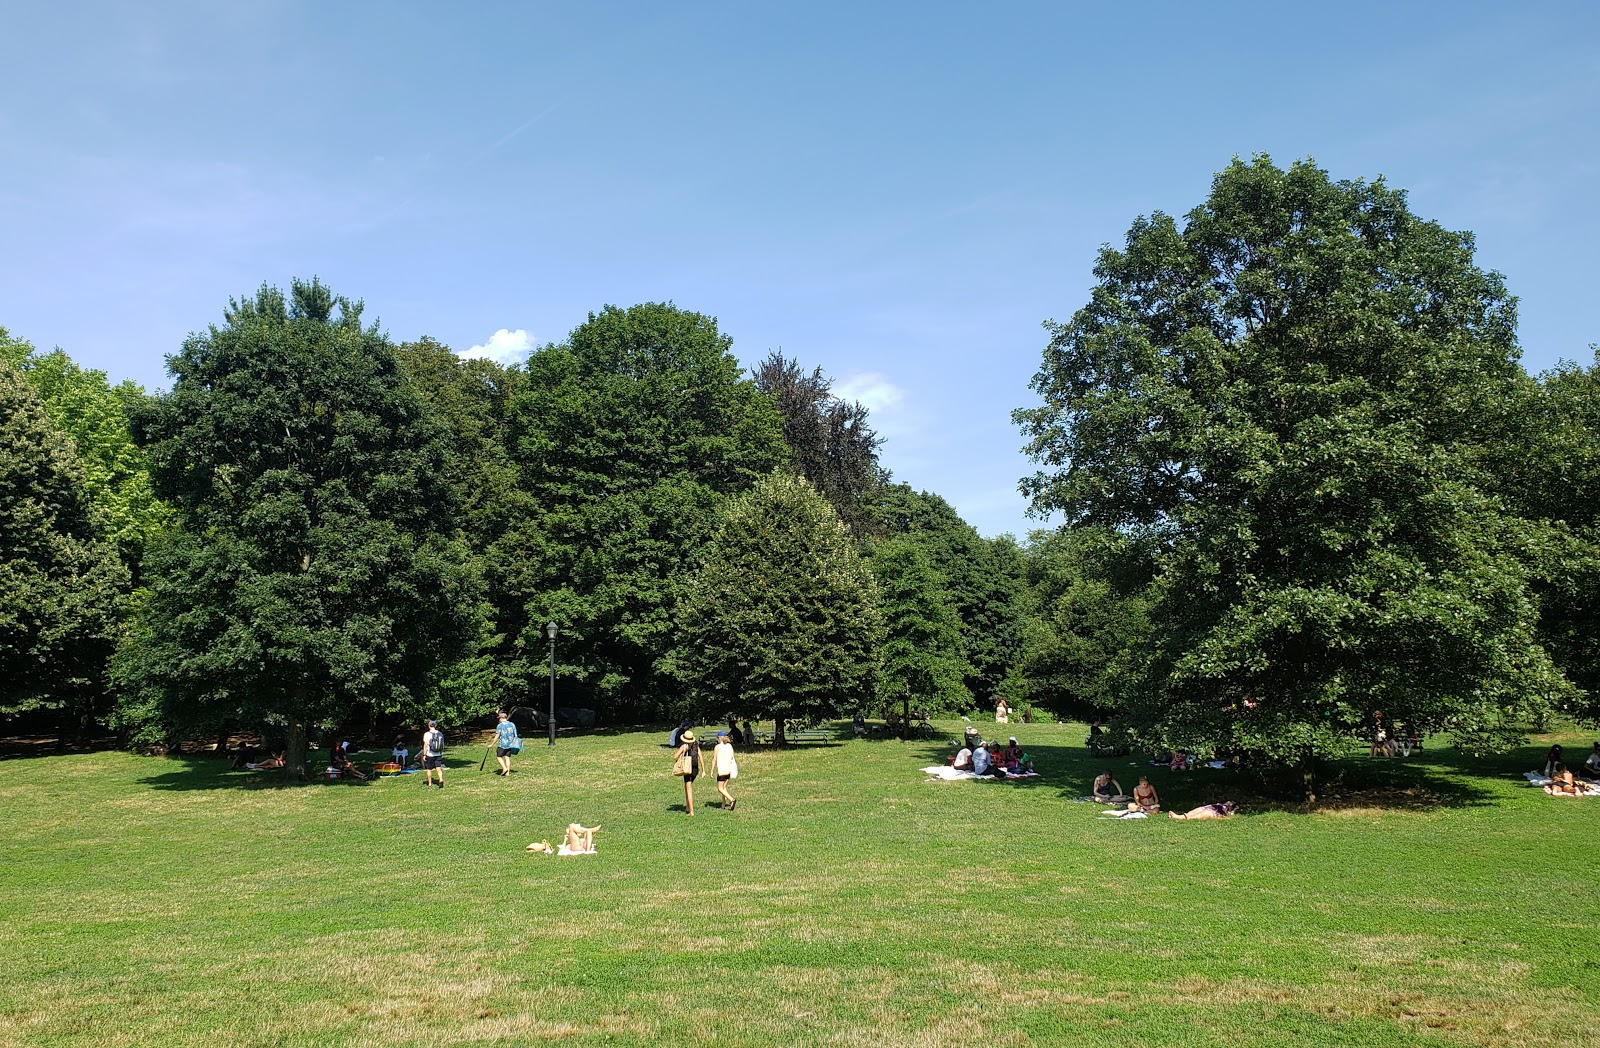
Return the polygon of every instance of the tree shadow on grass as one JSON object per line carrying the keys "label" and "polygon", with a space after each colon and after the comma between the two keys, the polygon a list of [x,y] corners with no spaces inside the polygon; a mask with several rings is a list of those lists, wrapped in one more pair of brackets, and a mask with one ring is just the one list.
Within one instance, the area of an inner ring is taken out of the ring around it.
{"label": "tree shadow on grass", "polygon": [[[1371,810],[1423,811],[1436,809],[1481,807],[1495,803],[1490,781],[1518,779],[1522,772],[1543,764],[1545,748],[1527,745],[1504,754],[1475,756],[1442,742],[1405,758],[1371,758],[1364,753],[1322,763],[1315,805],[1306,805],[1298,779],[1286,768],[1213,769],[1205,766],[1182,772],[1150,763],[1147,755],[1139,753],[1115,757],[1093,754],[1084,746],[1050,744],[1024,747],[1040,777],[1015,781],[1014,786],[1053,789],[1065,799],[1087,799],[1096,776],[1108,769],[1125,793],[1131,793],[1141,776],[1147,776],[1158,791],[1164,809],[1182,812],[1201,805],[1230,800],[1240,804],[1243,814],[1271,811],[1302,813]],[[948,742],[923,746],[917,751],[925,765],[943,764],[954,751]]]}
{"label": "tree shadow on grass", "polygon": [[[257,771],[230,769],[228,762],[211,754],[200,753],[147,758],[153,761],[161,761],[164,770],[138,779],[141,784],[160,790],[186,791],[235,789],[239,790],[282,789],[313,787],[338,788],[371,786],[381,780],[371,774],[366,781],[349,776],[327,781],[322,772],[324,765],[311,758],[307,765],[308,777],[304,780],[293,779],[281,770]],[[444,767],[464,772],[477,769],[477,760],[447,759]],[[422,772],[393,777],[412,782],[423,780]]]}

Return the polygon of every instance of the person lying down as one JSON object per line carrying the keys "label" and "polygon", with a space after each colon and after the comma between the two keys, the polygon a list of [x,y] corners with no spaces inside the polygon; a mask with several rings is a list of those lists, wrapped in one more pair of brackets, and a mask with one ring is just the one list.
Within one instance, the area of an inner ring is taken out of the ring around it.
{"label": "person lying down", "polygon": [[1170,811],[1166,814],[1171,818],[1192,820],[1199,819],[1211,819],[1231,817],[1237,811],[1237,805],[1229,800],[1221,803],[1204,805],[1191,809],[1187,812],[1182,814]]}
{"label": "person lying down", "polygon": [[539,853],[549,855],[570,856],[596,854],[594,835],[602,826],[585,827],[577,823],[570,823],[566,829],[565,837],[559,849],[552,847],[547,839],[529,844],[525,850],[531,853]]}

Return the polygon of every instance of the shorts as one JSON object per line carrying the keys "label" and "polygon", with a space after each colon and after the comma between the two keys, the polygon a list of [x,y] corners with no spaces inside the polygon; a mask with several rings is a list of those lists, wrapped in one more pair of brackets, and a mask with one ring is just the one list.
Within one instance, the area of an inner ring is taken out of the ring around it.
{"label": "shorts", "polygon": [[722,774],[717,776],[717,783],[725,783],[730,781],[731,775],[726,774]]}
{"label": "shorts", "polygon": [[496,752],[497,758],[503,758],[513,754],[515,751],[511,749],[503,747],[497,747]]}
{"label": "shorts", "polygon": [[442,756],[432,755],[424,755],[422,759],[423,766],[425,770],[433,770],[437,769],[442,771]]}
{"label": "shorts", "polygon": [[685,783],[691,783],[698,777],[698,773],[683,773],[682,777]]}

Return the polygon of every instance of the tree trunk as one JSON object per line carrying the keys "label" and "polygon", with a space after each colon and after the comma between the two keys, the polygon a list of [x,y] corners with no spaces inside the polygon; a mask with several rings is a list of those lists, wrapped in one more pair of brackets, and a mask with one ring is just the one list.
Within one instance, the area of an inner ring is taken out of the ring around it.
{"label": "tree trunk", "polygon": [[786,745],[786,741],[784,727],[785,723],[783,717],[775,717],[774,746],[782,746]]}
{"label": "tree trunk", "polygon": [[911,731],[909,700],[909,694],[904,698],[903,707],[903,716],[900,733],[902,740],[909,740]]}
{"label": "tree trunk", "polygon": [[231,736],[231,726],[225,725],[218,732],[215,745],[216,756],[220,758],[226,758],[228,755],[228,746]]}
{"label": "tree trunk", "polygon": [[307,727],[304,721],[294,717],[288,724],[287,737],[286,773],[289,778],[304,781],[307,777],[306,767],[307,759]]}
{"label": "tree trunk", "polygon": [[1317,800],[1316,789],[1316,774],[1318,761],[1314,755],[1306,755],[1301,758],[1296,768],[1303,791],[1306,805],[1314,804]]}

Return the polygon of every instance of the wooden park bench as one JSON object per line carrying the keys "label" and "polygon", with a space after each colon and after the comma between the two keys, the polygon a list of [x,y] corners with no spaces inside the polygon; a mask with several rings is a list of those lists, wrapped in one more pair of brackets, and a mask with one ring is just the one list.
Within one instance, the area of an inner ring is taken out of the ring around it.
{"label": "wooden park bench", "polygon": [[[799,743],[821,743],[834,741],[835,737],[832,729],[822,728],[790,728],[785,731],[785,741],[790,744]],[[771,730],[756,729],[753,734],[757,743],[769,746],[775,742],[775,733]]]}

